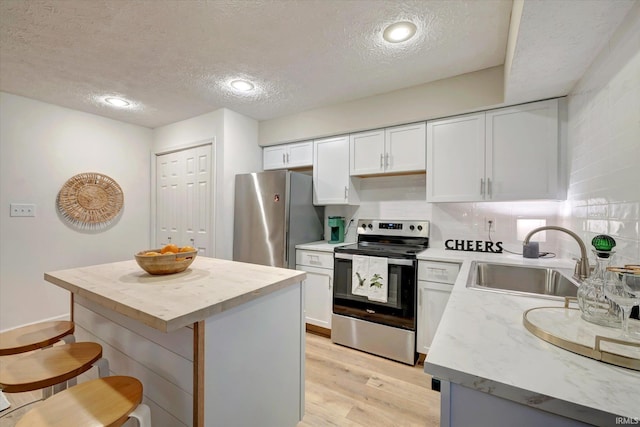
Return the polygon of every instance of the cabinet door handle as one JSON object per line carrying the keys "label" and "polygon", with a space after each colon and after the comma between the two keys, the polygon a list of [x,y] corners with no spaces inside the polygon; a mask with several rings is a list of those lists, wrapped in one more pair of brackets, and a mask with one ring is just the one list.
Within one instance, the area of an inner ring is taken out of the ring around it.
{"label": "cabinet door handle", "polygon": [[348,198],[348,188],[346,185],[344,188],[344,199],[347,200]]}
{"label": "cabinet door handle", "polygon": [[388,153],[386,154],[385,155],[385,168],[388,168],[390,163],[389,159],[390,157]]}
{"label": "cabinet door handle", "polygon": [[283,164],[287,163],[286,162],[286,159],[285,154],[284,152],[282,155],[283,160]]}
{"label": "cabinet door handle", "polygon": [[327,276],[329,280],[328,281],[328,289],[331,290],[332,286],[332,280],[331,276]]}
{"label": "cabinet door handle", "polygon": [[492,195],[492,188],[491,179],[489,178],[487,178],[487,196],[490,198]]}
{"label": "cabinet door handle", "polygon": [[384,156],[381,152],[380,157],[380,169],[384,168],[383,167],[383,160]]}
{"label": "cabinet door handle", "polygon": [[420,288],[418,293],[419,299],[418,304],[421,308],[422,306],[422,298],[423,290],[421,289]]}
{"label": "cabinet door handle", "polygon": [[290,160],[288,159],[290,159],[289,154],[288,152],[286,155],[286,161],[288,164]]}
{"label": "cabinet door handle", "polygon": [[484,178],[481,178],[480,189],[481,196],[482,195],[484,195]]}

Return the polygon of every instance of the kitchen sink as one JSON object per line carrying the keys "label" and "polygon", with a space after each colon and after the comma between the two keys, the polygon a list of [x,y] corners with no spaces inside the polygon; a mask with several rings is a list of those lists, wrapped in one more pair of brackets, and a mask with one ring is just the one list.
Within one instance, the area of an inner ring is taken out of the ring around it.
{"label": "kitchen sink", "polygon": [[521,295],[529,295],[539,297],[563,300],[565,296],[576,297],[579,284],[569,277],[570,272],[563,272],[557,269],[551,268],[482,262],[472,262],[470,275],[466,287],[477,289]]}

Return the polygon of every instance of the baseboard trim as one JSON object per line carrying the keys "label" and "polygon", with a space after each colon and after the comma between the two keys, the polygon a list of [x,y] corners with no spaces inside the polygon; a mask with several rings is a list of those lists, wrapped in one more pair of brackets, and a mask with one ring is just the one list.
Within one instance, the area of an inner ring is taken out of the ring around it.
{"label": "baseboard trim", "polygon": [[0,333],[4,333],[18,328],[35,324],[45,322],[52,321],[71,320],[70,317],[70,313],[66,313],[66,314],[38,320],[9,328],[2,330],[0,330]]}
{"label": "baseboard trim", "polygon": [[331,330],[326,328],[310,324],[306,324],[306,330],[307,332],[322,336],[329,338],[331,338]]}

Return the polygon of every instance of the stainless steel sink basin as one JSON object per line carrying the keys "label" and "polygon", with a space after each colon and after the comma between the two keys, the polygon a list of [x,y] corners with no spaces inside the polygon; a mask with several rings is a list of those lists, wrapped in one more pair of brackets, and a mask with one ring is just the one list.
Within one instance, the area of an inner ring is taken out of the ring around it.
{"label": "stainless steel sink basin", "polygon": [[473,262],[468,280],[467,287],[471,288],[523,295],[529,295],[539,297],[555,299],[562,299],[566,296],[576,296],[578,287],[576,282],[564,273],[557,269],[541,267],[526,266],[481,262]]}

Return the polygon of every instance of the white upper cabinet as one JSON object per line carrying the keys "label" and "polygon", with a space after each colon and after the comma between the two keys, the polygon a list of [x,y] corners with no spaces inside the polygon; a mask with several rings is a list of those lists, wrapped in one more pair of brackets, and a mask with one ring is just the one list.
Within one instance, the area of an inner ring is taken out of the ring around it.
{"label": "white upper cabinet", "polygon": [[342,204],[358,204],[359,202],[357,191],[358,181],[349,175],[349,136],[338,136],[314,141],[314,161],[313,174],[314,204],[319,205]]}
{"label": "white upper cabinet", "polygon": [[487,181],[485,193],[485,200],[552,199],[557,198],[559,190],[558,173],[559,173],[558,100],[549,100],[486,112],[486,171]]}
{"label": "white upper cabinet", "polygon": [[263,170],[284,169],[310,167],[313,165],[313,141],[302,142],[265,147],[263,149]]}
{"label": "white upper cabinet", "polygon": [[419,172],[425,170],[425,123],[419,123],[354,134],[350,135],[350,175],[361,175],[384,174],[408,172]]}
{"label": "white upper cabinet", "polygon": [[355,175],[378,174],[384,172],[385,134],[384,129],[367,132],[364,132],[350,135],[349,150],[350,148],[350,175]]}
{"label": "white upper cabinet", "polygon": [[434,202],[440,202],[459,201],[463,202],[481,200],[481,180],[484,180],[485,126],[485,113],[480,113],[427,122],[427,201]]}
{"label": "white upper cabinet", "polygon": [[559,161],[559,141],[558,100],[554,99],[457,117],[427,122],[427,202],[452,202],[556,199],[561,196],[559,181],[560,166]]}

